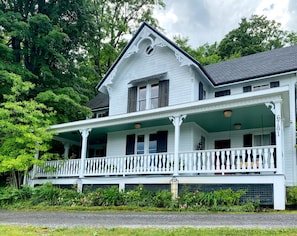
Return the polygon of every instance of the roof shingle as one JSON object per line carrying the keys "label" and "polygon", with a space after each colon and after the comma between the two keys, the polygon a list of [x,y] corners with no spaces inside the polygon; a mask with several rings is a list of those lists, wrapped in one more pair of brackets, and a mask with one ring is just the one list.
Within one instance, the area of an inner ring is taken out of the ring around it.
{"label": "roof shingle", "polygon": [[218,63],[205,66],[204,68],[215,84],[215,85],[219,85],[261,77],[266,76],[288,72],[297,70],[297,45],[276,49],[239,58]]}

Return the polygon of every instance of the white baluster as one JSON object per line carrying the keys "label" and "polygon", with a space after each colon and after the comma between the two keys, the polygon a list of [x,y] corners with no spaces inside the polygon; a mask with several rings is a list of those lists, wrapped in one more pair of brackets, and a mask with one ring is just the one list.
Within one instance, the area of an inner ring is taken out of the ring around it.
{"label": "white baluster", "polygon": [[257,169],[258,168],[257,165],[257,150],[255,148],[252,150],[253,160],[253,169]]}
{"label": "white baluster", "polygon": [[226,162],[226,158],[225,151],[221,151],[220,159],[221,161],[221,165],[222,175],[224,175],[225,166]]}
{"label": "white baluster", "polygon": [[202,170],[205,171],[207,167],[206,164],[206,153],[204,152],[202,152]]}
{"label": "white baluster", "polygon": [[220,159],[221,161],[220,156],[220,151],[216,151],[216,170],[220,170],[220,161],[221,163]]}
{"label": "white baluster", "polygon": [[266,147],[264,150],[264,168],[267,169],[268,169],[268,150]]}
{"label": "white baluster", "polygon": [[204,160],[206,167],[207,168],[205,169],[210,170],[211,166],[211,153],[210,152],[206,152],[205,155],[205,162]]}
{"label": "white baluster", "polygon": [[[233,150],[231,150],[231,170],[235,170],[236,169],[235,160],[235,151]],[[238,169],[238,166],[237,167]]]}
{"label": "white baluster", "polygon": [[197,173],[197,154],[199,153],[196,152],[192,154],[193,165],[192,170],[193,168],[193,172]]}
{"label": "white baluster", "polygon": [[262,157],[263,149],[261,148],[258,149],[259,159],[258,161],[259,165],[259,169],[263,169],[263,161]]}
{"label": "white baluster", "polygon": [[274,148],[270,148],[270,168],[274,169],[275,168],[274,153]]}
{"label": "white baluster", "polygon": [[247,160],[246,155],[246,150],[242,149],[244,150],[241,150],[241,153],[242,159],[245,164],[246,169],[249,170],[251,169],[251,165],[249,161]]}
{"label": "white baluster", "polygon": [[226,169],[229,170],[230,170],[230,152],[228,149],[226,152],[226,160],[227,158],[226,163]]}
{"label": "white baluster", "polygon": [[214,171],[215,171],[215,153],[213,150],[211,153],[211,169],[209,170]]}
{"label": "white baluster", "polygon": [[200,172],[201,170],[201,152],[198,152],[197,155],[198,171]]}
{"label": "white baluster", "polygon": [[251,169],[253,167],[251,161],[251,151],[249,148],[247,151],[247,155],[248,169]]}

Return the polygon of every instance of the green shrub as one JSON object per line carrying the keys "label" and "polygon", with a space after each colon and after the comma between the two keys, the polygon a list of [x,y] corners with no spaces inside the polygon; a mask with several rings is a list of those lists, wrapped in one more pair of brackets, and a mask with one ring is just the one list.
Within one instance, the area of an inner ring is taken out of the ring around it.
{"label": "green shrub", "polygon": [[173,206],[172,193],[167,190],[161,190],[163,191],[158,191],[153,198],[153,202],[155,207],[167,208],[171,208]]}
{"label": "green shrub", "polygon": [[58,205],[60,188],[54,186],[50,183],[46,183],[46,184],[33,188],[31,200],[31,204],[33,205],[37,205],[41,204],[42,205],[46,205],[53,206]]}
{"label": "green shrub", "polygon": [[291,186],[293,187],[288,187],[287,190],[287,203],[288,205],[292,205],[297,206],[297,186]]}
{"label": "green shrub", "polygon": [[85,206],[117,206],[124,205],[124,199],[123,192],[119,191],[118,187],[114,186],[109,188],[104,189],[100,189],[100,188],[95,191],[91,192],[88,192],[82,199],[82,205]]}
{"label": "green shrub", "polygon": [[197,210],[201,209],[216,210],[221,210],[225,211],[236,205],[240,205],[240,200],[241,196],[247,192],[244,190],[233,191],[231,188],[227,189],[216,190],[212,192],[201,192],[197,189],[195,192],[191,192],[187,189],[183,189],[180,195],[179,200],[179,205],[180,209],[193,209]]}
{"label": "green shrub", "polygon": [[143,188],[143,185],[139,185],[136,189],[126,191],[124,194],[125,204],[130,206],[147,207],[153,207],[154,205],[153,201],[154,193],[155,192],[149,191]]}
{"label": "green shrub", "polygon": [[[193,192],[186,188],[181,191],[180,196],[176,199],[172,199],[172,194],[169,190],[151,191],[145,190],[141,184],[136,189],[125,191],[119,191],[117,186],[101,189],[100,188],[94,191],[87,191],[84,193],[79,193],[73,189],[65,189],[54,186],[50,183],[32,188],[28,186],[24,186],[20,189],[10,187],[0,188],[0,206],[5,207],[9,205],[16,207],[23,206],[37,205],[44,206],[120,206],[122,205],[140,207],[153,207],[184,210],[207,211],[244,211],[251,212],[259,209],[260,201],[249,201],[245,203],[240,203],[241,196],[247,192],[244,190],[233,191],[230,189],[216,190],[212,192],[201,192],[197,190]],[[293,204],[297,204],[297,187],[288,190],[288,197]]]}
{"label": "green shrub", "polygon": [[54,186],[50,183],[46,183],[46,184],[33,188],[32,193],[31,199],[30,200],[32,205],[54,206],[66,206],[81,205],[79,204],[81,197],[82,199],[82,194],[75,191],[76,190],[64,189],[60,188],[56,186]]}
{"label": "green shrub", "polygon": [[11,186],[6,186],[8,187],[4,187],[0,188],[0,206],[2,207],[7,205],[11,205],[15,204],[20,201],[24,201],[29,199],[31,197],[32,193],[32,189],[28,186],[23,186],[19,189],[16,188]]}

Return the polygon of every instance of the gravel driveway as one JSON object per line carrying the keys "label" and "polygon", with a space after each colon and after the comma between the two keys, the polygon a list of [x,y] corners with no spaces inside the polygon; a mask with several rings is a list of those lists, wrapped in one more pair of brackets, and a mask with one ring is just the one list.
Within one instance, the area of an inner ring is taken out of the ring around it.
{"label": "gravel driveway", "polygon": [[79,226],[106,227],[161,227],[165,228],[170,227],[186,226],[193,227],[227,227],[250,228],[254,227],[261,228],[297,228],[297,214],[264,214],[260,213],[250,214],[217,214],[195,213],[116,213],[86,212],[46,212],[24,211],[0,211],[0,224],[33,225],[37,226],[58,227],[75,227]]}

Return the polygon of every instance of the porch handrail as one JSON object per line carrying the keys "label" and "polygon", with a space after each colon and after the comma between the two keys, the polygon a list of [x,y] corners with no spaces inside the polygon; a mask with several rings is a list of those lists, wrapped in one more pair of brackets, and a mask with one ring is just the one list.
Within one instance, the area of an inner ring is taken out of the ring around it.
{"label": "porch handrail", "polygon": [[203,150],[187,152],[183,152],[179,154],[179,173],[215,173],[219,174],[232,173],[264,172],[277,172],[276,159],[276,145],[269,145],[271,146],[266,146],[246,147],[223,149]]}
{"label": "porch handrail", "polygon": [[[224,149],[202,150],[198,150],[179,153],[178,174],[197,174],[210,173],[214,174],[239,173],[249,173],[278,172],[277,168],[276,145],[269,146],[244,147]],[[84,176],[111,176],[120,175],[118,176],[145,174],[173,174],[174,170],[174,153],[154,153],[152,154],[131,155],[110,157],[98,157],[86,158],[83,172]],[[78,177],[80,172],[81,165],[80,159],[70,159],[68,160],[62,160],[46,161],[43,167],[35,166],[35,178],[50,177]]]}
{"label": "porch handrail", "polygon": [[87,176],[117,175],[138,174],[169,174],[173,173],[173,153],[154,153],[152,154],[130,155],[115,157],[103,157],[87,158],[86,163],[84,175]]}
{"label": "porch handrail", "polygon": [[35,172],[34,177],[53,177],[74,176],[79,176],[80,164],[80,159],[70,159],[66,160],[60,160],[46,161],[43,166],[34,166],[35,170],[34,172]]}

